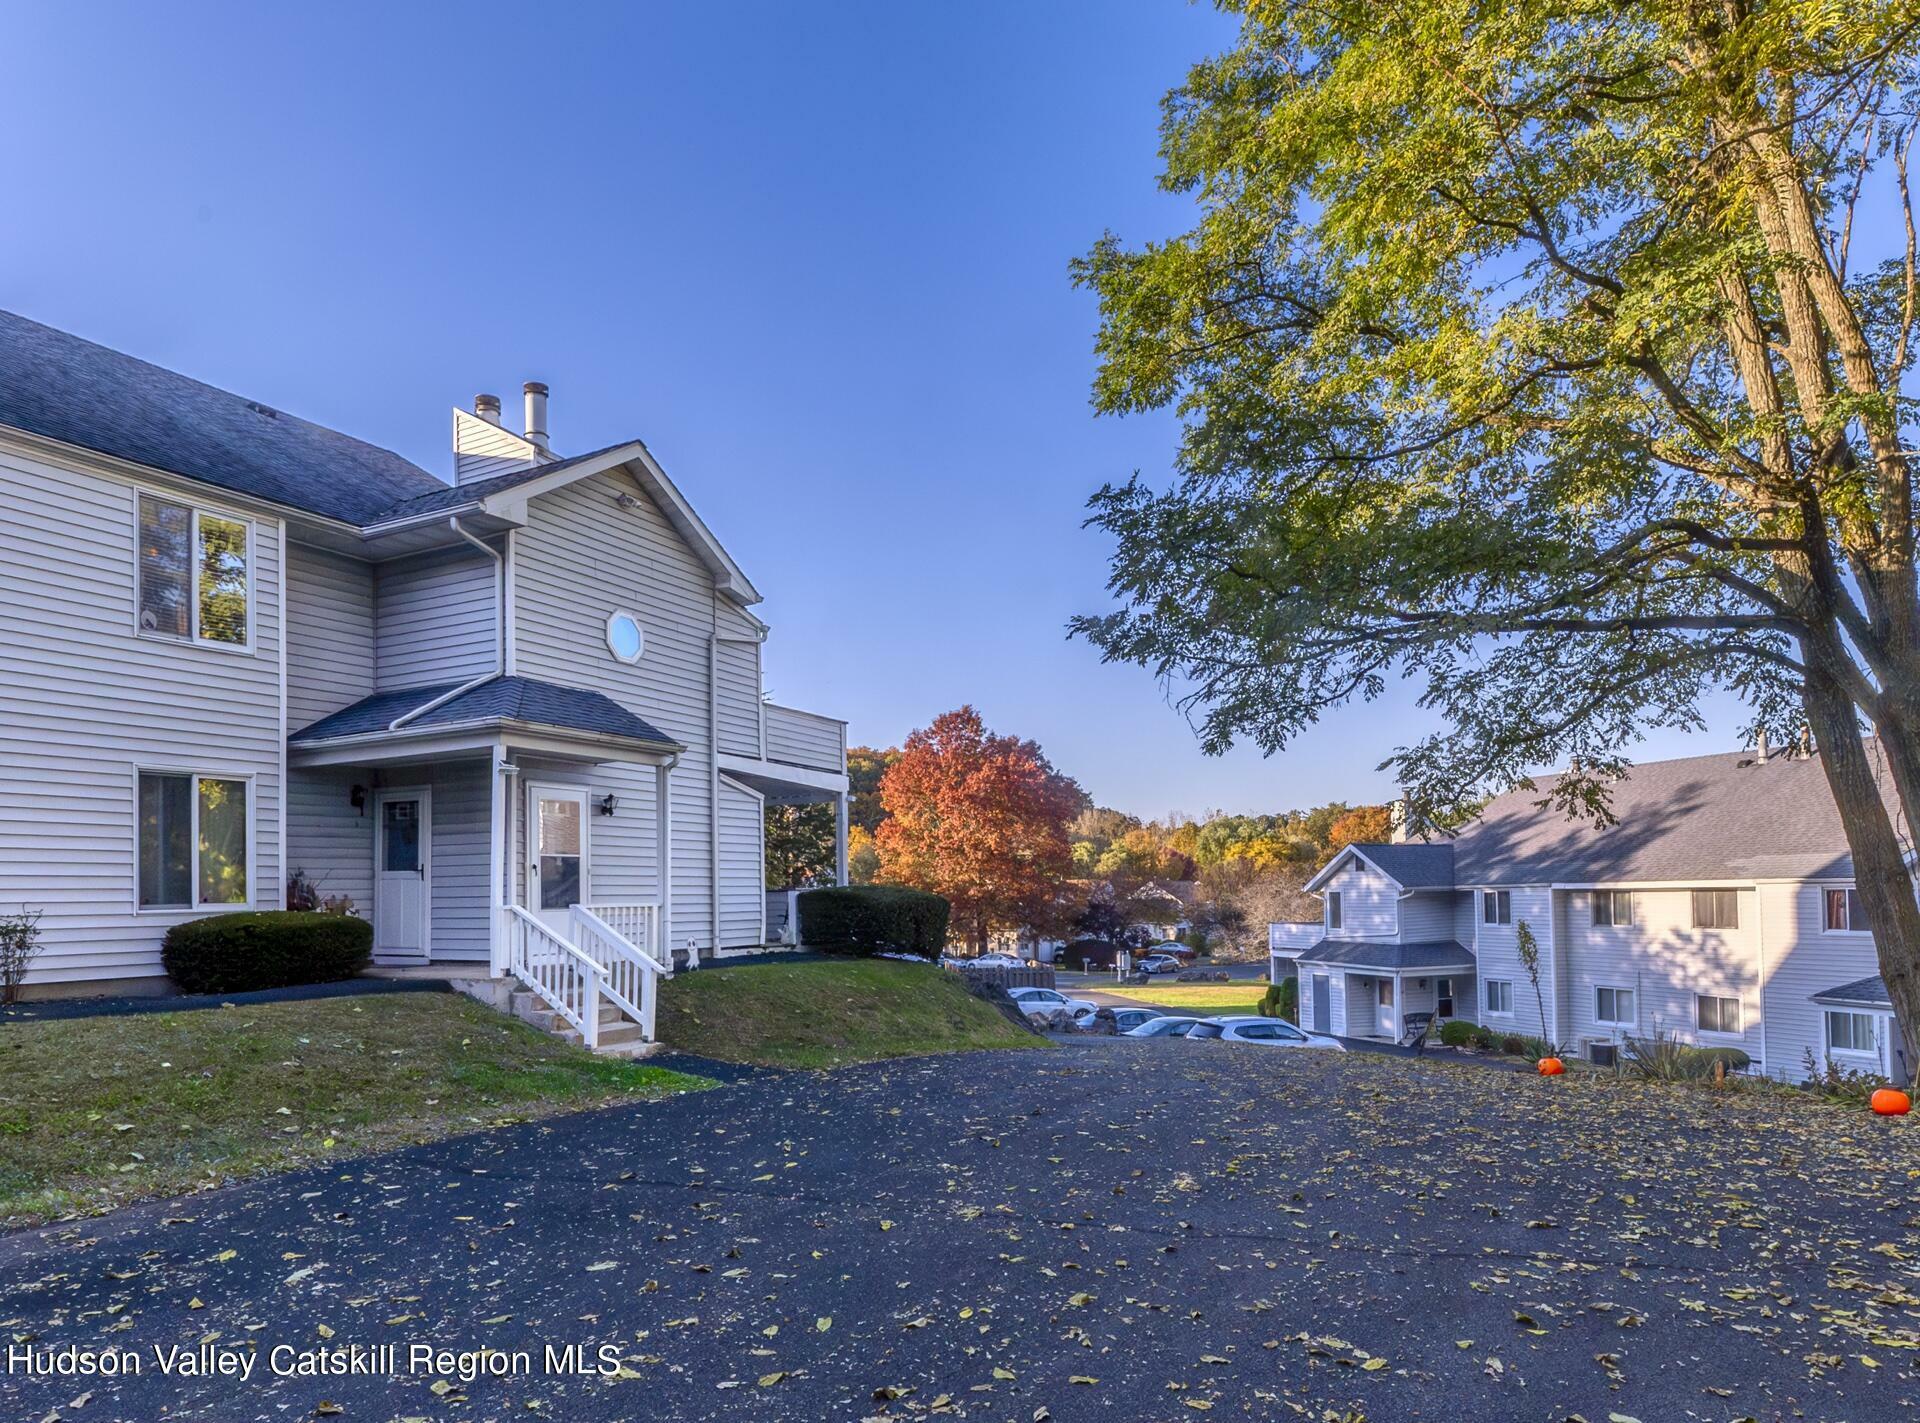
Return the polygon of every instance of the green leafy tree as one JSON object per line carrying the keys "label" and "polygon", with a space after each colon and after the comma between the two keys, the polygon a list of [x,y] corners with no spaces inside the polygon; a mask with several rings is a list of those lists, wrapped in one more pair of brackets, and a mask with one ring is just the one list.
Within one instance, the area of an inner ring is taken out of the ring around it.
{"label": "green leafy tree", "polygon": [[835,808],[831,803],[767,806],[764,813],[765,881],[768,889],[832,884],[836,875]]}
{"label": "green leafy tree", "polygon": [[1108,413],[1176,406],[1185,420],[1177,483],[1163,491],[1136,480],[1098,493],[1091,521],[1117,539],[1111,583],[1123,606],[1074,624],[1110,658],[1140,662],[1182,687],[1213,752],[1243,737],[1277,750],[1328,709],[1412,675],[1453,729],[1392,756],[1418,818],[1443,828],[1541,766],[1571,762],[1551,797],[1567,813],[1606,817],[1606,788],[1645,726],[1699,726],[1702,697],[1730,688],[1783,744],[1810,730],[1835,796],[1890,991],[1908,1041],[1920,1041],[1920,916],[1894,818],[1920,824],[1920,587],[1916,581],[1913,472],[1916,261],[1907,162],[1914,135],[1920,37],[1913,0],[1784,0],[1581,6],[1525,0],[1227,1],[1244,19],[1237,44],[1194,68],[1163,111],[1164,186],[1197,199],[1191,232],[1137,249],[1109,235],[1075,266],[1101,307],[1095,406]]}
{"label": "green leafy tree", "polygon": [[878,749],[864,746],[847,748],[847,770],[850,786],[849,825],[865,830],[870,836],[876,832],[886,813],[879,794],[879,785],[887,769],[901,757],[899,748]]}

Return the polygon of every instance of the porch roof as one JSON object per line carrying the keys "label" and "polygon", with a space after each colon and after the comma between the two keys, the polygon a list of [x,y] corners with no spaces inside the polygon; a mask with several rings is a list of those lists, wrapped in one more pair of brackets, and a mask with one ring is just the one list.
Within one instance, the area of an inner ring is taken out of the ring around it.
{"label": "porch roof", "polygon": [[1874,975],[1812,995],[1812,1001],[1822,1004],[1890,1009],[1892,1005],[1890,995],[1882,977]]}
{"label": "porch roof", "polygon": [[[676,752],[685,748],[651,724],[601,693],[518,676],[496,676],[409,720],[405,728],[413,733],[458,727],[513,724],[625,739],[656,751]],[[457,682],[421,686],[373,694],[289,735],[290,745],[307,747],[386,732],[393,721],[461,687]]]}
{"label": "porch roof", "polygon": [[1325,939],[1298,954],[1299,961],[1378,970],[1387,972],[1474,969],[1476,960],[1471,952],[1453,940],[1406,943]]}

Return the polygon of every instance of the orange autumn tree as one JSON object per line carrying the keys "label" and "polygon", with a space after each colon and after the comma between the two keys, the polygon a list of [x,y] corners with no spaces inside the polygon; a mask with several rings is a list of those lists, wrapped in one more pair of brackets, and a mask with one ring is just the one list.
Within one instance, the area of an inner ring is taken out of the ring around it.
{"label": "orange autumn tree", "polygon": [[1047,925],[1058,914],[1059,888],[1072,868],[1068,824],[1085,805],[1084,795],[1072,780],[1057,773],[1033,741],[989,733],[975,708],[967,705],[937,717],[929,728],[914,731],[879,785],[886,816],[877,829],[878,881],[935,892],[950,900],[954,927],[975,950],[983,949],[992,929]]}

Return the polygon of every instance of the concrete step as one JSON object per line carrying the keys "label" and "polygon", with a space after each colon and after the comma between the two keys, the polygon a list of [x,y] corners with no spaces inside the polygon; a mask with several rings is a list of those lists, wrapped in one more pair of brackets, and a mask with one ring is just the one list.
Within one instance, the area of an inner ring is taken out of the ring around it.
{"label": "concrete step", "polygon": [[[623,1019],[611,1024],[602,1023],[599,1030],[598,1045],[604,1048],[645,1041],[639,1024]],[[577,1046],[585,1041],[579,1032],[569,1025],[552,1031],[563,1040]]]}

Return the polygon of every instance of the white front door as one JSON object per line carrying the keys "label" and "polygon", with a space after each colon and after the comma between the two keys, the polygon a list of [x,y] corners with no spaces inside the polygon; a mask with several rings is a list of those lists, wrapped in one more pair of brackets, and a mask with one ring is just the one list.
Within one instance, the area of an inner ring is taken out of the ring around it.
{"label": "white front door", "polygon": [[584,788],[533,784],[529,786],[527,891],[528,907],[551,928],[564,937],[568,932],[569,908],[587,898],[588,872],[588,791]]}
{"label": "white front door", "polygon": [[374,951],[384,960],[426,962],[429,951],[431,890],[430,839],[430,796],[426,789],[382,789],[374,797],[375,833]]}
{"label": "white front door", "polygon": [[1379,986],[1378,1007],[1378,1033],[1396,1041],[1399,1036],[1399,1026],[1395,1010],[1395,979],[1383,978],[1377,981]]}

